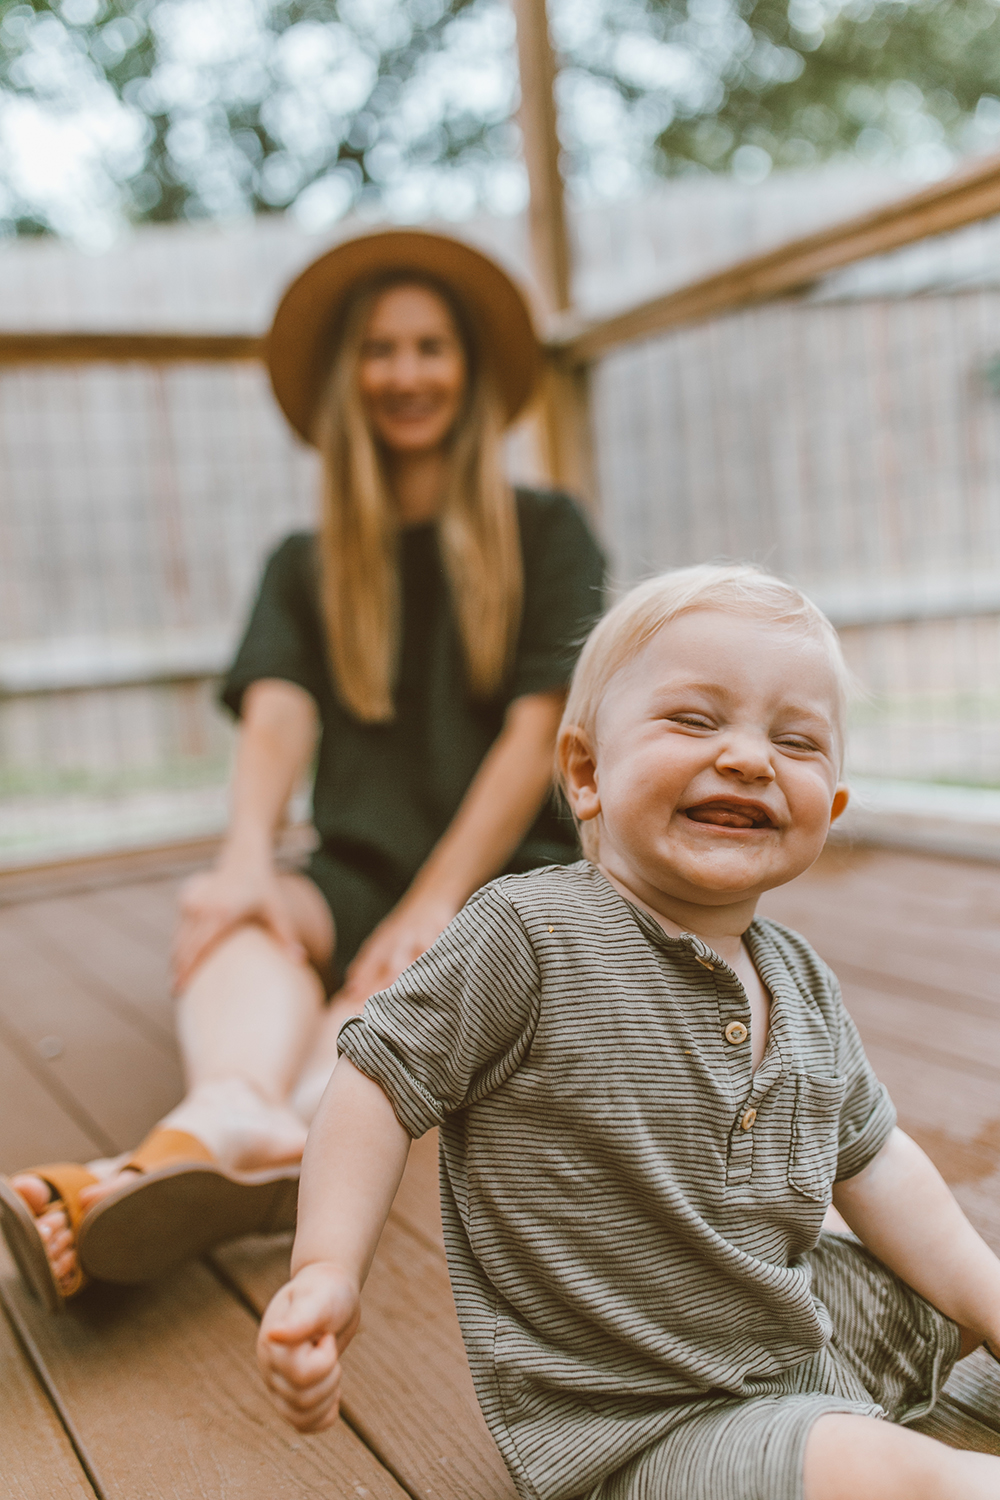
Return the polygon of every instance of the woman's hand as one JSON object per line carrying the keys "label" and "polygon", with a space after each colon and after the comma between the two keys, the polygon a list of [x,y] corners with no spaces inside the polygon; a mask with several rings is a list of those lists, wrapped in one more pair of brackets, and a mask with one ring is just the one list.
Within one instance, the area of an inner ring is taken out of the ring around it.
{"label": "woman's hand", "polygon": [[274,1404],[282,1416],[301,1433],[319,1432],[332,1425],[338,1416],[341,1378],[340,1358],[360,1324],[359,1286],[336,1267],[328,1263],[313,1263],[305,1267],[272,1298],[262,1321],[256,1349],[260,1368]]}
{"label": "woman's hand", "polygon": [[456,914],[458,908],[451,903],[428,897],[405,897],[375,929],[359,950],[346,972],[345,982],[336,999],[351,1002],[359,1009],[370,995],[391,985],[403,970],[429,948]]}
{"label": "woman's hand", "polygon": [[237,926],[248,921],[256,922],[269,932],[295,962],[305,962],[307,957],[288,912],[277,876],[269,863],[228,864],[224,858],[214,870],[192,876],[183,886],[180,899],[181,918],[172,953],[174,988],[183,990],[197,966],[211,950]]}

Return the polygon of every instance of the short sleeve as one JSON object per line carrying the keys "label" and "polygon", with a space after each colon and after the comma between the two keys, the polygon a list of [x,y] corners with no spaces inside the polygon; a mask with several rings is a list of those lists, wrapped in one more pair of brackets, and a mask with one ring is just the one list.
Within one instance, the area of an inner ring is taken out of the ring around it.
{"label": "short sleeve", "polygon": [[885,1143],[896,1122],[896,1112],[885,1086],[879,1082],[866,1055],[856,1027],[843,1005],[836,979],[831,975],[831,984],[835,990],[839,1019],[839,1033],[836,1043],[836,1073],[847,1080],[845,1098],[841,1109],[836,1180],[841,1181],[856,1175],[869,1163]]}
{"label": "short sleeve", "polygon": [[580,648],[602,611],[605,570],[603,554],[581,511],[570,497],[558,492],[519,491],[518,498],[524,560],[524,606],[509,699],[566,686]]}
{"label": "short sleeve", "polygon": [[525,1058],[537,1025],[541,979],[532,946],[517,912],[496,886],[488,886],[471,899],[432,947],[400,976],[393,986],[369,998],[362,1016],[350,1019],[340,1032],[338,1049],[384,1090],[404,1128],[415,1138],[501,1086]]}
{"label": "short sleeve", "polygon": [[324,674],[324,649],[316,600],[313,539],[309,534],[295,534],[285,539],[269,558],[248,625],[220,694],[221,701],[238,717],[246,688],[262,678],[277,678],[297,684],[319,700]]}

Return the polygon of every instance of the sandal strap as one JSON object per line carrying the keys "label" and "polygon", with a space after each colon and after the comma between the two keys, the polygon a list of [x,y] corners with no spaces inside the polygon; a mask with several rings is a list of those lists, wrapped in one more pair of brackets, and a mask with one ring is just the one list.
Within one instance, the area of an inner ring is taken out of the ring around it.
{"label": "sandal strap", "polygon": [[[85,1212],[79,1202],[79,1194],[82,1189],[96,1183],[99,1179],[85,1167],[74,1163],[56,1163],[25,1169],[29,1174],[39,1177],[50,1187],[54,1195],[53,1202],[59,1201],[64,1209],[75,1242],[78,1226]],[[63,1297],[67,1298],[76,1294],[86,1284],[86,1277],[78,1258],[73,1273],[59,1285]]]}
{"label": "sandal strap", "polygon": [[56,1163],[24,1169],[25,1173],[41,1178],[51,1188],[56,1199],[60,1200],[66,1212],[70,1228],[74,1236],[84,1212],[79,1202],[79,1194],[81,1190],[98,1182],[98,1178],[84,1166],[72,1163]]}
{"label": "sandal strap", "polygon": [[214,1155],[200,1139],[190,1133],[165,1127],[155,1127],[135,1151],[122,1169],[143,1172],[174,1163],[189,1162],[212,1164],[215,1160]]}

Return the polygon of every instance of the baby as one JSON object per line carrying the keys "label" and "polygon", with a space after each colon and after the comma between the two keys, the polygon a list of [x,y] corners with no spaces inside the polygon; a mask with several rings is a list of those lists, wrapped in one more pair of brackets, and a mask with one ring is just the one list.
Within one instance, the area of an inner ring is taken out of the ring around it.
{"label": "baby", "polygon": [[[278,1407],[299,1431],[319,1431],[337,1416],[340,1355],[357,1326],[360,1293],[414,1136],[441,1126],[443,1219],[456,1302],[480,1404],[521,1496],[544,1500],[835,1500],[998,1499],[1000,1459],[951,1450],[905,1427],[930,1409],[954,1362],[985,1340],[1000,1351],[1000,1263],[969,1225],[933,1165],[899,1129],[830,972],[800,936],[754,914],[759,897],[809,868],[848,798],[840,777],[847,674],[832,626],[796,589],[749,567],[701,567],[670,573],[634,588],[597,626],[579,659],[559,738],[559,776],[580,830],[586,861],[498,879],[472,899],[433,947],[341,1031],[341,1057],[306,1147],[292,1280],[274,1298],[262,1323],[258,1357]],[[820,1232],[831,1200],[858,1238]]]}

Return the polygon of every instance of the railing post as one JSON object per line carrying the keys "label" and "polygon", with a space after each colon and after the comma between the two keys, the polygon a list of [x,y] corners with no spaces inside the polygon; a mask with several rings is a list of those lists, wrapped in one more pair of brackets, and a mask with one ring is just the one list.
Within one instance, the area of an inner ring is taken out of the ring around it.
{"label": "railing post", "polygon": [[[533,262],[545,312],[551,317],[568,311],[572,305],[572,259],[566,220],[554,91],[556,67],[549,31],[545,0],[513,0],[516,19],[521,91],[520,118],[530,190],[529,223]],[[586,366],[550,359],[537,408],[540,443],[551,482],[574,492],[592,507],[596,504],[590,425],[589,378]]]}

